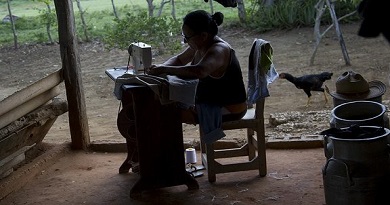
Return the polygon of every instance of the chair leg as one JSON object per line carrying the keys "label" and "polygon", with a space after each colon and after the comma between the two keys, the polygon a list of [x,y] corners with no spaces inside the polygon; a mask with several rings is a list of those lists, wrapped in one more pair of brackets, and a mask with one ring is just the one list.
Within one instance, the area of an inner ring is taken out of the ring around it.
{"label": "chair leg", "polygon": [[206,149],[207,168],[208,177],[208,181],[212,183],[216,181],[216,174],[214,170],[215,170],[214,148],[213,144],[204,144],[204,145]]}
{"label": "chair leg", "polygon": [[[265,147],[265,143],[260,143],[262,144],[260,148],[259,149],[259,160],[260,158],[259,163],[260,163],[259,168],[259,174],[262,178],[263,177],[267,175],[267,171],[266,156]],[[261,154],[260,152],[261,150]]]}
{"label": "chair leg", "polygon": [[267,171],[266,154],[266,149],[265,136],[265,132],[264,128],[257,131],[257,143],[258,149],[259,165],[259,175],[262,177],[267,175]]}
{"label": "chair leg", "polygon": [[255,142],[253,138],[254,134],[254,130],[249,128],[247,128],[247,135],[248,151],[248,159],[250,160],[254,159],[256,155],[256,151]]}
{"label": "chair leg", "polygon": [[[259,126],[255,129],[247,129],[248,142],[247,146],[243,147],[239,150],[220,150],[222,153],[226,154],[226,158],[235,156],[235,154],[239,154],[236,156],[243,156],[241,151],[245,151],[248,156],[249,161],[243,166],[249,166],[253,169],[257,169],[259,171],[259,175],[262,177],[266,176],[267,172],[266,157],[265,131],[263,126]],[[215,158],[216,150],[214,150],[215,143],[210,144],[206,144],[201,141],[200,145],[202,154],[202,164],[206,167],[208,176],[208,180],[211,184],[216,181],[216,173],[224,173],[237,171],[243,169],[233,164],[219,164]],[[250,163],[259,163],[255,167]],[[240,151],[236,153],[235,151]],[[256,160],[252,162],[255,158]]]}

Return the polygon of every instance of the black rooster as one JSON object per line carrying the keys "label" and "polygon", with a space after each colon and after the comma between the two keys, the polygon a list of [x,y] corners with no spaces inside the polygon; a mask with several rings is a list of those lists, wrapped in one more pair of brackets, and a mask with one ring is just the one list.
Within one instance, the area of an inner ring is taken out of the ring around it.
{"label": "black rooster", "polygon": [[311,91],[319,91],[324,93],[325,102],[327,103],[328,101],[327,97],[324,91],[323,84],[326,80],[330,80],[333,74],[334,73],[327,72],[323,72],[319,74],[314,74],[306,75],[299,77],[295,77],[288,73],[281,73],[280,72],[279,77],[283,79],[286,79],[292,83],[299,89],[303,89],[305,93],[306,93],[308,97],[308,101],[307,102],[306,107],[309,106],[311,98]]}

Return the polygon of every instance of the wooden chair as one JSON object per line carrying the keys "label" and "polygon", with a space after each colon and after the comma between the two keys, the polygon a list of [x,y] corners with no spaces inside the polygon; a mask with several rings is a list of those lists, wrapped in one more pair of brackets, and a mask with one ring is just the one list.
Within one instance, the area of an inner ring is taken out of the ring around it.
{"label": "wooden chair", "polygon": [[[218,141],[211,144],[207,144],[201,141],[201,156],[202,164],[207,168],[208,178],[209,182],[216,182],[216,174],[241,171],[254,170],[258,170],[261,177],[267,175],[266,154],[265,136],[264,115],[264,111],[265,97],[256,99],[255,104],[248,103],[248,110],[246,114],[242,119],[233,121],[223,122],[222,126],[223,130],[227,130],[246,129],[247,134],[246,143],[242,146],[238,148],[220,149],[216,148],[215,143],[218,143]],[[249,69],[258,69],[262,66],[258,65],[261,61],[258,59],[254,59],[256,63],[253,63],[253,50],[258,48],[260,53],[267,52],[272,55],[272,48],[265,40],[266,44],[259,46],[254,45],[259,42],[256,39],[251,51]],[[234,161],[240,161],[236,163],[231,162],[233,160],[224,160],[231,163],[222,163],[221,160],[217,161],[217,159],[238,157],[247,156],[247,160],[239,158]],[[266,65],[268,71],[270,66],[273,66],[272,62]],[[271,57],[268,61],[271,61]]]}

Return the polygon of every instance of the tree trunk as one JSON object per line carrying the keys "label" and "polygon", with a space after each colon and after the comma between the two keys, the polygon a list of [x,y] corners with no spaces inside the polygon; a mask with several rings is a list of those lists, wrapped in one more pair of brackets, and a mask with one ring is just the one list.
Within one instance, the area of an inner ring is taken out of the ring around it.
{"label": "tree trunk", "polygon": [[7,5],[10,18],[11,25],[13,33],[14,41],[14,48],[17,49],[18,47],[17,36],[16,27],[15,29],[15,24],[11,10],[10,3],[10,2],[11,1],[7,0]]}
{"label": "tree trunk", "polygon": [[173,19],[176,20],[176,15],[175,4],[175,0],[172,0],[172,5],[171,14]]}
{"label": "tree trunk", "polygon": [[87,150],[90,143],[89,129],[88,124],[83,86],[82,82],[81,73],[80,62],[75,34],[75,23],[73,9],[73,5],[71,0],[54,0],[58,22],[58,28],[60,49],[64,79],[68,104],[68,110],[70,131],[72,142],[72,149],[80,149]]}
{"label": "tree trunk", "polygon": [[162,14],[163,8],[165,4],[170,2],[170,0],[162,0],[160,4],[160,6],[159,11],[157,17],[160,17]]}
{"label": "tree trunk", "polygon": [[318,49],[318,47],[323,36],[320,31],[321,19],[323,14],[325,10],[324,4],[324,0],[319,0],[317,4],[315,5],[316,11],[317,9],[315,23],[314,28],[315,44],[313,52],[311,56],[309,64],[310,66],[314,65],[314,59]]}
{"label": "tree trunk", "polygon": [[213,0],[209,0],[210,7],[210,11],[212,15],[214,12],[213,5],[212,1],[213,3]]}
{"label": "tree trunk", "polygon": [[237,0],[237,5],[238,15],[241,23],[245,23],[246,21],[246,13],[245,9],[244,2],[243,0]]}
{"label": "tree trunk", "polygon": [[88,28],[85,21],[84,16],[84,10],[83,12],[82,7],[80,1],[81,0],[76,0],[80,15],[81,20],[84,33],[86,40],[88,43],[90,40],[88,34],[87,28],[88,30]]}
{"label": "tree trunk", "polygon": [[116,19],[119,19],[116,9],[114,2],[114,0],[111,0],[112,5],[113,9],[113,12]]}
{"label": "tree trunk", "polygon": [[[346,18],[356,13],[356,11],[354,11],[341,17],[338,20],[334,10],[334,6],[332,3],[328,2],[329,0],[319,0],[315,7],[317,10],[316,19],[314,29],[314,34],[316,42],[315,45],[314,50],[311,56],[309,65],[313,65],[314,63],[314,59],[318,49],[318,47],[323,36],[334,26],[335,26],[336,32],[338,36],[339,40],[346,64],[347,65],[351,65],[350,62],[341,31],[338,22],[344,18]],[[320,31],[321,18],[326,9],[329,9],[333,22],[332,26],[331,24],[322,34]],[[327,5],[325,7],[325,1]]]}
{"label": "tree trunk", "polygon": [[46,28],[49,42],[51,43],[49,44],[53,44],[54,43],[52,38],[50,29],[51,29],[52,18],[51,17],[52,10],[51,9],[50,4],[46,4],[47,6],[47,19]]}
{"label": "tree trunk", "polygon": [[154,9],[153,0],[146,0],[148,5],[148,7],[149,17],[153,17],[154,15]]}
{"label": "tree trunk", "polygon": [[326,0],[327,5],[329,8],[330,13],[333,21],[339,41],[342,51],[345,62],[347,66],[349,66],[351,65],[349,57],[345,44],[342,33],[340,29],[337,17],[335,12],[334,7],[333,1]]}

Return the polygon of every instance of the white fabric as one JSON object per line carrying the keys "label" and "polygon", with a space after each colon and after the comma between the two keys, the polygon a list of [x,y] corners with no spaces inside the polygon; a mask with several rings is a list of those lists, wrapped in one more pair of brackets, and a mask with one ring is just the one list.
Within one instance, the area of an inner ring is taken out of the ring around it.
{"label": "white fabric", "polygon": [[198,83],[198,80],[185,80],[173,75],[167,75],[167,79],[169,83],[169,100],[170,100],[183,103],[187,105],[194,105],[195,103],[196,88]]}
{"label": "white fabric", "polygon": [[159,96],[161,104],[164,104],[174,102],[179,102],[188,105],[195,105],[195,100],[196,88],[199,80],[185,80],[173,75],[169,75],[162,77],[155,76],[149,75],[137,75],[130,77],[124,78],[118,77],[115,81],[115,88],[114,92],[119,100],[122,98],[121,91],[122,93],[121,87],[124,85],[129,85],[133,84],[138,85],[145,85],[152,89],[155,94]]}

